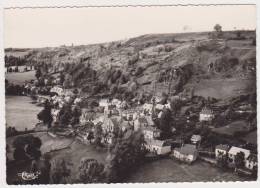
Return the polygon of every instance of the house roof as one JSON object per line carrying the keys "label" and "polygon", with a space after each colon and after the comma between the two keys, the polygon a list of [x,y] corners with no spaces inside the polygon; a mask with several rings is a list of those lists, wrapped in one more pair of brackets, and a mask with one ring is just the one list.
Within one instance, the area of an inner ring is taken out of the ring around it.
{"label": "house roof", "polygon": [[228,153],[234,155],[235,155],[240,152],[243,152],[245,155],[245,159],[248,158],[249,154],[250,156],[250,151],[246,149],[241,148],[233,146],[232,146]]}
{"label": "house roof", "polygon": [[197,150],[195,145],[187,144],[186,143],[183,147],[179,148],[176,149],[181,153],[185,155],[194,155]]}
{"label": "house roof", "polygon": [[147,141],[146,140],[147,144],[155,146],[160,147],[166,146],[166,142],[162,140],[161,140],[152,139]]}
{"label": "house roof", "polygon": [[145,117],[142,117],[138,118],[138,121],[141,123],[147,123],[148,125],[147,119]]}
{"label": "house roof", "polygon": [[213,115],[214,114],[213,110],[207,107],[203,107],[200,113],[203,114]]}
{"label": "house roof", "polygon": [[192,135],[191,140],[192,141],[200,141],[201,140],[201,136],[199,135]]}
{"label": "house roof", "polygon": [[229,150],[229,146],[227,145],[219,144],[221,145],[217,145],[215,149],[217,149],[227,151]]}
{"label": "house roof", "polygon": [[253,154],[250,154],[247,159],[247,160],[251,162],[251,161],[256,162],[257,162],[257,155]]}

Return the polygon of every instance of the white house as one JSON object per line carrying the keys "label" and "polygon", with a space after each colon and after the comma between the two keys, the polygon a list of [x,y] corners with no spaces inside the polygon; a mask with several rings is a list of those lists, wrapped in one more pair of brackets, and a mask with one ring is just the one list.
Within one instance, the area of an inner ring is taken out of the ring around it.
{"label": "white house", "polygon": [[153,108],[153,104],[152,104],[147,103],[143,104],[143,111],[148,114],[151,115],[152,113]]}
{"label": "white house", "polygon": [[218,144],[215,148],[215,157],[217,158],[225,156],[227,156],[229,150],[229,146],[227,145],[220,144],[219,146]]}
{"label": "white house", "polygon": [[189,164],[196,160],[198,156],[198,152],[195,145],[187,144],[185,144],[185,145],[179,148],[175,148],[173,151],[172,156],[177,159],[181,161],[189,163]]}
{"label": "white house", "polygon": [[257,155],[253,154],[250,154],[246,160],[245,163],[245,167],[250,170],[253,170],[254,167],[257,167],[258,164],[257,159]]}
{"label": "white house", "polygon": [[202,139],[200,135],[192,135],[191,139],[191,143],[197,145],[198,144],[199,145],[201,141],[201,139]]}
{"label": "white house", "polygon": [[165,105],[160,104],[156,104],[155,107],[156,110],[162,111],[165,107]]}
{"label": "white house", "polygon": [[206,107],[205,107],[201,110],[199,118],[200,121],[212,121],[214,118],[214,114],[213,110]]}
{"label": "white house", "polygon": [[53,122],[58,122],[58,118],[60,110],[56,109],[52,109],[51,114],[53,118]]}
{"label": "white house", "polygon": [[106,107],[110,105],[110,104],[108,99],[101,99],[99,102],[99,106],[102,107]]}
{"label": "white house", "polygon": [[146,140],[159,138],[161,134],[161,131],[160,130],[153,127],[145,127],[143,130],[144,137]]}
{"label": "white house", "polygon": [[236,153],[243,152],[244,154],[245,160],[249,157],[250,153],[250,151],[246,149],[241,148],[233,146],[232,146],[229,151],[228,154],[228,159],[229,163],[234,164],[235,162],[235,156],[238,154]]}
{"label": "white house", "polygon": [[53,92],[58,94],[59,95],[64,95],[64,91],[61,87],[55,86],[52,88],[51,88],[50,92]]}
{"label": "white house", "polygon": [[171,145],[166,143],[165,141],[152,139],[148,141],[146,141],[145,146],[146,149],[150,152],[154,153],[158,155],[163,155],[167,154],[171,152]]}

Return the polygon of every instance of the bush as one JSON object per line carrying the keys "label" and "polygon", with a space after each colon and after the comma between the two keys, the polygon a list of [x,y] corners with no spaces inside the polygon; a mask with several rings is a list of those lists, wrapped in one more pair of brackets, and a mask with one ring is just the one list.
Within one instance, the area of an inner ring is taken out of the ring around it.
{"label": "bush", "polygon": [[105,180],[104,165],[100,163],[98,163],[96,159],[92,159],[82,158],[80,162],[80,164],[78,170],[78,178],[79,182],[84,183],[99,183]]}

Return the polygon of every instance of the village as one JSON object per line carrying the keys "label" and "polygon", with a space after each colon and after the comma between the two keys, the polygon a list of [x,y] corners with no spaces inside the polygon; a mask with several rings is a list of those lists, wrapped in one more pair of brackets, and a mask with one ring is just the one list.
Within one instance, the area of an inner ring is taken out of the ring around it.
{"label": "village", "polygon": [[[37,105],[43,106],[43,110],[38,115],[39,122],[35,127],[34,131],[39,131],[46,130],[49,135],[53,137],[74,137],[84,144],[88,145],[97,144],[105,148],[108,148],[116,144],[118,138],[138,132],[142,134],[144,139],[142,146],[147,153],[146,158],[150,160],[159,160],[166,157],[191,165],[198,160],[202,160],[212,164],[212,167],[225,168],[232,170],[237,173],[248,176],[256,177],[258,165],[257,158],[257,146],[248,137],[256,132],[256,124],[250,119],[246,122],[243,117],[255,117],[255,110],[252,104],[245,103],[239,101],[232,108],[222,105],[211,99],[202,99],[198,96],[192,94],[184,96],[177,95],[169,97],[164,93],[159,96],[152,96],[146,98],[146,100],[139,100],[136,97],[131,100],[124,100],[111,97],[114,95],[88,96],[84,96],[79,88],[72,88],[66,89],[62,83],[64,79],[62,73],[52,76],[38,77],[38,79],[26,82],[21,90],[23,95],[31,96]],[[227,124],[222,124],[219,118],[225,116]]]}

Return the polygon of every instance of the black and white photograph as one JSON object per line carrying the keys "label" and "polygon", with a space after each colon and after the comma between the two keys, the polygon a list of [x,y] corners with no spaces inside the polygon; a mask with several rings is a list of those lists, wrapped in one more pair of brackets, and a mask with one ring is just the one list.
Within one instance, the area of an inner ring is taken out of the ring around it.
{"label": "black and white photograph", "polygon": [[5,7],[3,11],[3,52],[4,95],[5,113],[3,126],[4,132],[5,177],[7,185],[70,184],[145,183],[215,182],[256,182],[258,175],[257,113],[256,45],[257,41],[257,10],[255,4],[225,4],[201,5],[102,6],[52,7]]}

